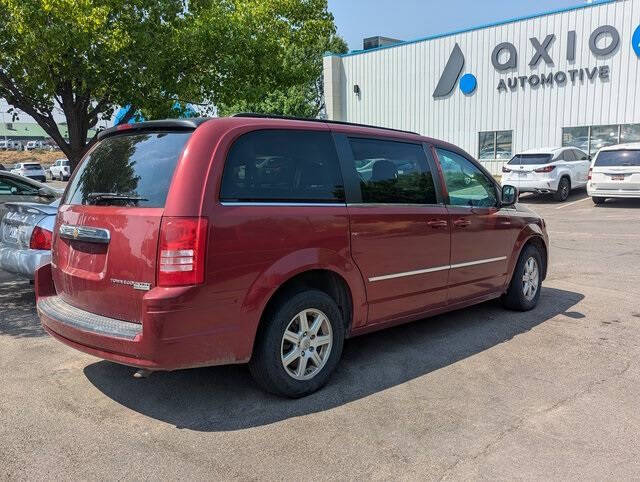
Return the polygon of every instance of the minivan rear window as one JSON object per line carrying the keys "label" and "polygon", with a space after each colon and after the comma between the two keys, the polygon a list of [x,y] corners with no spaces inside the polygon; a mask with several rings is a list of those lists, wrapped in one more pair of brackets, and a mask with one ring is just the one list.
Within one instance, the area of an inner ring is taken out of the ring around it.
{"label": "minivan rear window", "polygon": [[220,197],[222,201],[229,202],[330,203],[345,202],[344,188],[338,159],[331,135],[327,132],[317,131],[283,130],[260,130],[248,133],[240,137],[231,148],[224,169]]}
{"label": "minivan rear window", "polygon": [[593,166],[600,166],[604,167],[609,166],[640,166],[640,150],[619,150],[615,151],[601,151],[598,155]]}
{"label": "minivan rear window", "polygon": [[536,165],[547,164],[551,162],[553,156],[549,154],[521,154],[513,157],[508,163],[510,165]]}
{"label": "minivan rear window", "polygon": [[79,166],[62,204],[83,205],[90,204],[147,207],[164,207],[169,188],[178,159],[192,132],[148,132],[144,133],[119,135],[102,140],[90,153]]}

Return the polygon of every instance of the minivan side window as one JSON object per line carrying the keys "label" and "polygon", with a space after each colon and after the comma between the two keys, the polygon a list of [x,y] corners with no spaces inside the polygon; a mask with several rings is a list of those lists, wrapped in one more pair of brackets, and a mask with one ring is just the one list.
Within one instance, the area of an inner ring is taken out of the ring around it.
{"label": "minivan side window", "polygon": [[362,203],[409,204],[436,204],[437,200],[433,177],[422,145],[402,142],[373,139],[355,138],[349,138],[355,164],[355,169],[361,185]]}
{"label": "minivan side window", "polygon": [[233,202],[332,203],[345,203],[345,196],[339,162],[331,134],[322,131],[278,130],[257,130],[241,136],[233,145],[228,155],[223,173],[220,197],[221,201]]}
{"label": "minivan side window", "polygon": [[456,206],[485,207],[492,207],[497,205],[497,197],[495,185],[477,166],[467,159],[453,152],[438,148],[436,151],[442,168],[449,197],[449,205]]}

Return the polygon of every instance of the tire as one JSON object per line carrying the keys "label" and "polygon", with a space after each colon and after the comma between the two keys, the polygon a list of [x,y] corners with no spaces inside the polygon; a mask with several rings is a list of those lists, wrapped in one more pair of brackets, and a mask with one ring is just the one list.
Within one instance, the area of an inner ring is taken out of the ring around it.
{"label": "tire", "polygon": [[[249,363],[249,369],[257,384],[267,391],[284,397],[297,398],[311,394],[325,385],[340,360],[345,336],[345,328],[340,310],[332,298],[323,292],[315,290],[306,290],[284,298],[267,314],[256,340],[253,355]],[[318,319],[322,320],[316,336],[311,333],[314,323]],[[305,331],[301,323],[302,315],[307,319],[309,329]],[[304,357],[306,370],[300,376],[301,364]],[[286,354],[290,354],[289,363],[285,369]],[[285,331],[290,334],[285,340]],[[324,350],[324,357],[319,356]],[[319,364],[313,360],[320,360]]]}
{"label": "tire", "polygon": [[553,195],[555,201],[562,202],[566,201],[570,194],[571,190],[571,184],[570,179],[566,177],[562,177],[559,182],[557,191]]}
{"label": "tire", "polygon": [[[504,306],[509,309],[519,311],[528,311],[534,308],[537,304],[540,296],[542,277],[542,269],[543,265],[540,253],[536,247],[532,245],[527,245],[522,252],[519,258],[510,284],[506,293],[502,296],[501,300]],[[532,259],[535,266],[537,275],[535,279],[531,279],[532,274],[530,270]],[[535,288],[535,292],[525,291],[526,285],[525,276],[533,282],[529,285],[529,289]]]}
{"label": "tire", "polygon": [[592,199],[593,203],[597,205],[604,204],[606,200],[606,198],[600,197],[592,197]]}

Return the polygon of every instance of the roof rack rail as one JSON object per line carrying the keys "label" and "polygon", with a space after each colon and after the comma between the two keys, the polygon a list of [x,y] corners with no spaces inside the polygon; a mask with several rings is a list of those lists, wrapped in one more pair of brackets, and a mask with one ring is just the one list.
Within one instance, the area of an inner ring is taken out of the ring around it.
{"label": "roof rack rail", "polygon": [[329,120],[325,119],[306,118],[291,116],[287,116],[271,114],[252,113],[249,112],[245,113],[238,113],[233,115],[232,117],[252,118],[268,118],[290,120],[294,120],[342,125],[360,127],[379,129],[416,135],[421,135],[416,132],[398,129],[369,125],[365,124],[353,123],[342,121]]}

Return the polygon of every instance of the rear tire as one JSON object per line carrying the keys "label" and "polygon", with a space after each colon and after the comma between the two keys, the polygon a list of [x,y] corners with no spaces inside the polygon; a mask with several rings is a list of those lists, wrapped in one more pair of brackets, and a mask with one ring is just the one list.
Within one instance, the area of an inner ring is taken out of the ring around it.
{"label": "rear tire", "polygon": [[334,300],[323,292],[315,290],[306,290],[283,299],[267,314],[255,343],[254,353],[249,363],[249,369],[257,384],[267,391],[282,396],[297,398],[311,394],[324,386],[340,360],[345,336],[345,329],[340,310]]}
{"label": "rear tire", "polygon": [[592,199],[593,203],[597,205],[604,204],[606,200],[606,198],[600,197],[592,197]]}
{"label": "rear tire", "polygon": [[566,201],[570,194],[571,190],[571,183],[568,177],[562,177],[559,182],[557,191],[553,195],[555,201],[562,202]]}
{"label": "rear tire", "polygon": [[502,297],[501,300],[504,306],[509,309],[519,311],[528,311],[534,308],[537,304],[540,296],[542,279],[542,269],[543,265],[540,253],[536,247],[532,245],[527,245],[522,252],[518,260],[511,282],[507,291]]}

